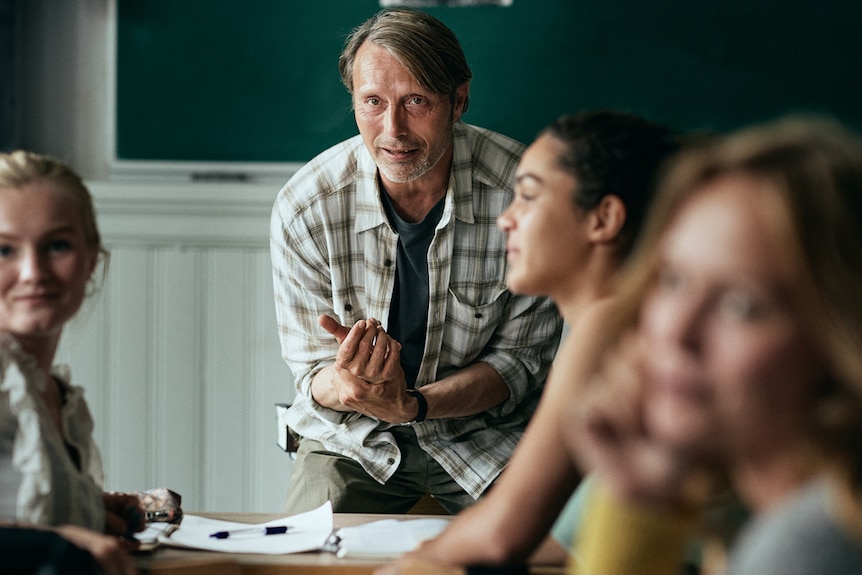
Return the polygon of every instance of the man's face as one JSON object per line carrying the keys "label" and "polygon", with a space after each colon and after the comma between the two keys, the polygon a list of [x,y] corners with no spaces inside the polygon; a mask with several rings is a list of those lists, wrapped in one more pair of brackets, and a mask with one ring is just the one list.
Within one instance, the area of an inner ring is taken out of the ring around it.
{"label": "man's face", "polygon": [[385,49],[366,41],[357,52],[353,74],[353,101],[356,123],[366,145],[383,177],[395,183],[409,182],[421,178],[452,152],[452,124],[462,115],[464,98],[460,94],[466,95],[467,85],[461,86],[454,110],[448,95],[435,93],[424,87]]}

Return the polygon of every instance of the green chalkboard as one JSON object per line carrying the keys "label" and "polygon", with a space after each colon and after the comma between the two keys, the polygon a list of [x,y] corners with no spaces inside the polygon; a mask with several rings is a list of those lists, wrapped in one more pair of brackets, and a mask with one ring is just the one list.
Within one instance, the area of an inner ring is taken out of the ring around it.
{"label": "green chalkboard", "polygon": [[[464,120],[529,142],[541,127],[561,114],[598,106],[635,112],[680,129],[724,130],[791,112],[820,112],[830,114],[858,129],[862,128],[862,2],[851,0],[514,0],[512,7],[436,7],[427,9],[457,32],[474,73],[470,108]],[[376,0],[117,0],[116,154],[118,159],[223,162],[301,162],[356,132],[348,96],[338,77],[337,58],[347,33],[380,8]]]}

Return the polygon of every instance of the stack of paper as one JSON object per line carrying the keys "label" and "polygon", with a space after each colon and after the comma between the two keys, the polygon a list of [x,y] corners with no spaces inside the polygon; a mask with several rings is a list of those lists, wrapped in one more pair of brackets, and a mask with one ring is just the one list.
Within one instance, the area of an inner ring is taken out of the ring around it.
{"label": "stack of paper", "polygon": [[361,557],[366,558],[393,559],[416,548],[423,541],[434,537],[445,529],[450,520],[446,518],[423,518],[419,519],[405,520],[388,519],[339,529],[336,533],[338,538],[337,557]]}
{"label": "stack of paper", "polygon": [[[173,531],[159,536],[159,543],[179,547],[235,553],[283,554],[320,550],[333,531],[332,505],[328,502],[315,510],[255,525],[217,520],[188,514],[184,516],[180,526]],[[242,530],[246,531],[254,527],[262,528],[285,525],[289,527],[285,533],[268,535],[258,534],[239,534],[224,538],[216,538],[211,535],[218,532]]]}
{"label": "stack of paper", "polygon": [[[333,533],[332,505],[328,502],[315,510],[255,525],[211,519],[191,514],[185,515],[180,526],[157,534],[159,543],[178,547],[235,553],[284,554],[312,551],[334,551],[339,558],[350,557],[385,559],[395,558],[416,548],[422,541],[432,538],[444,530],[449,523],[449,518],[387,519],[339,529]],[[266,535],[265,527],[287,526],[286,532]],[[218,532],[230,532],[229,537],[213,537]]]}

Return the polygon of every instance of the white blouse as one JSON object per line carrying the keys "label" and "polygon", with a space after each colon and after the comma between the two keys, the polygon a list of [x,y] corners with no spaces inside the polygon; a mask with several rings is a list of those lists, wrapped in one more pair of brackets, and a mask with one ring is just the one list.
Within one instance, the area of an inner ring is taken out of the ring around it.
{"label": "white blouse", "polygon": [[[73,524],[100,531],[104,530],[105,511],[102,499],[103,471],[101,458],[92,436],[93,422],[80,387],[70,385],[68,369],[63,366],[54,368],[51,374],[60,384],[64,398],[61,414],[64,437],[56,429],[41,393],[50,381],[13,337],[0,334],[0,521],[57,525]],[[78,465],[69,452],[77,452]]]}

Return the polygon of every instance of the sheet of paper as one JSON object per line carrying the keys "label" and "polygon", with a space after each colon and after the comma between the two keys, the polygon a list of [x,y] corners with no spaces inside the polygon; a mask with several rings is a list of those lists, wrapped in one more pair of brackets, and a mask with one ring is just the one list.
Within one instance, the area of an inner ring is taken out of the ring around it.
{"label": "sheet of paper", "polygon": [[389,519],[338,529],[337,534],[340,539],[336,555],[340,558],[351,557],[395,558],[406,552],[414,550],[423,540],[432,538],[444,530],[451,520],[446,518],[420,518],[422,519],[403,520]]}
{"label": "sheet of paper", "polygon": [[[254,525],[217,520],[189,514],[185,515],[178,529],[165,536],[160,536],[159,541],[164,544],[180,547],[234,553],[285,554],[319,550],[323,546],[333,529],[333,521],[331,503],[327,502],[315,510]],[[220,531],[227,531],[265,526],[286,525],[290,527],[287,533],[268,535],[258,534],[233,536],[223,539],[212,538],[211,534]]]}

